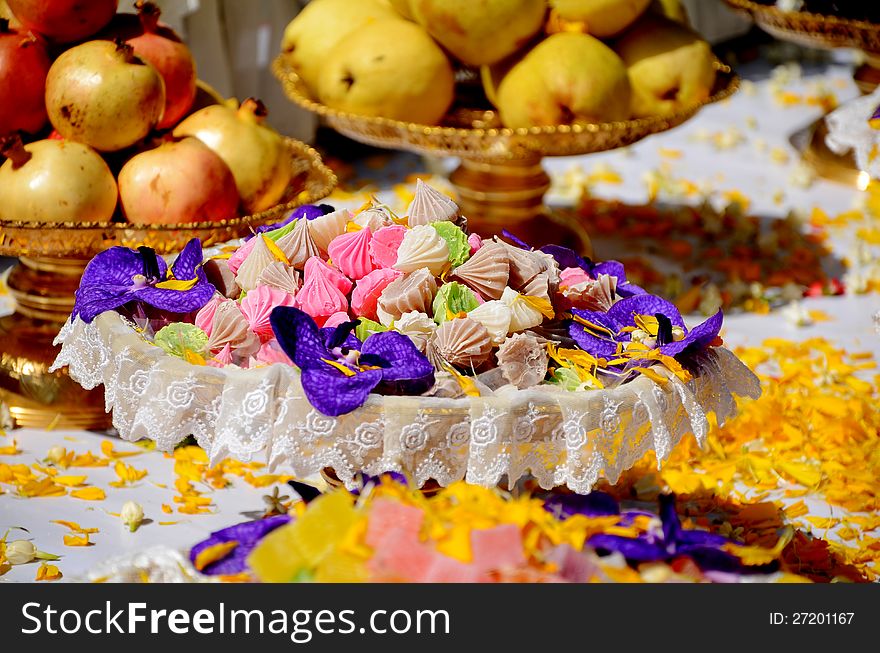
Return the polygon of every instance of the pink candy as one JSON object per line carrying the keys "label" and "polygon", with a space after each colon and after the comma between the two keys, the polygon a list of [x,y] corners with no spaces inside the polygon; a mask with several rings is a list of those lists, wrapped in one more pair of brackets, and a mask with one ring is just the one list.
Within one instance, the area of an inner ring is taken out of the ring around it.
{"label": "pink candy", "polygon": [[219,306],[225,302],[233,300],[227,299],[216,293],[207,304],[200,309],[196,315],[194,322],[197,327],[210,336],[212,331],[214,317]]}
{"label": "pink candy", "polygon": [[259,351],[256,355],[256,359],[259,363],[266,364],[282,363],[288,365],[294,364],[287,355],[281,348],[276,339],[273,338],[262,345]]}
{"label": "pink candy", "polygon": [[397,251],[407,231],[405,227],[401,225],[394,225],[379,229],[374,235],[369,245],[370,254],[373,261],[378,267],[385,268],[392,268],[397,261]]}
{"label": "pink candy", "polygon": [[322,275],[331,283],[338,288],[343,295],[347,295],[351,291],[353,284],[344,274],[337,269],[329,265],[318,256],[314,256],[307,261],[304,268],[304,277],[305,281],[309,281],[314,275]]}
{"label": "pink candy", "polygon": [[247,294],[240,304],[240,309],[252,331],[258,335],[262,341],[269,340],[274,336],[270,322],[270,316],[273,309],[278,306],[294,306],[296,299],[290,294],[270,286],[258,286]]}
{"label": "pink candy", "polygon": [[352,310],[356,316],[363,317],[373,320],[377,320],[377,301],[383,290],[393,281],[403,274],[399,271],[388,268],[375,270],[358,281],[352,294],[351,305]]}
{"label": "pink candy", "polygon": [[560,285],[570,287],[589,280],[592,278],[581,268],[565,268],[560,273]]}
{"label": "pink candy", "polygon": [[334,265],[340,269],[345,275],[354,280],[359,280],[374,270],[376,266],[371,258],[369,245],[372,239],[372,234],[369,228],[363,228],[357,231],[342,234],[333,239],[328,246],[328,253]]}
{"label": "pink candy", "polygon": [[473,255],[483,246],[483,242],[481,237],[477,233],[473,233],[468,236],[467,241],[470,247],[470,254]]}
{"label": "pink candy", "polygon": [[211,367],[221,368],[226,366],[232,364],[233,360],[231,346],[228,342],[219,352],[212,357],[206,360],[206,364]]}
{"label": "pink candy", "polygon": [[237,274],[239,268],[244,261],[253,249],[259,239],[258,237],[253,237],[241,246],[232,254],[228,260],[228,268],[233,274]]}
{"label": "pink candy", "polygon": [[[296,295],[294,306],[309,314],[319,325],[323,324],[329,316],[339,312],[345,312],[348,308],[348,302],[346,296],[330,279],[326,274],[310,274],[306,271],[304,284]],[[308,266],[314,258],[305,264]]]}
{"label": "pink candy", "polygon": [[327,328],[334,328],[345,322],[350,320],[348,313],[344,311],[340,311],[327,317],[326,321],[320,326]]}

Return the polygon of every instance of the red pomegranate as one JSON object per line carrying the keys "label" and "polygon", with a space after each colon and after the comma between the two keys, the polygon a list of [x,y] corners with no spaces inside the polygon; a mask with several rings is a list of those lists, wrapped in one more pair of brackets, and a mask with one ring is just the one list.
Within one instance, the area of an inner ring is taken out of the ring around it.
{"label": "red pomegranate", "polygon": [[99,37],[111,40],[121,39],[131,46],[136,54],[156,68],[165,82],[166,102],[163,118],[158,125],[158,129],[167,129],[174,126],[185,116],[192,106],[196,95],[196,67],[190,50],[169,26],[159,23],[161,11],[155,3],[139,0],[135,4],[138,14],[118,14]]}
{"label": "red pomegranate", "polygon": [[236,217],[239,199],[233,175],[221,158],[196,138],[185,138],[176,142],[166,142],[153,149],[135,155],[123,166],[118,178],[120,198],[125,217],[133,224],[168,224],[224,220]]}
{"label": "red pomegranate", "polygon": [[0,104],[0,136],[13,131],[22,131],[33,134],[41,130],[47,121],[44,93],[46,79],[51,63],[42,41],[31,33],[10,28],[8,19],[0,19],[0,98],[5,98]]}
{"label": "red pomegranate", "polygon": [[109,22],[116,12],[119,0],[6,0],[10,10],[24,27],[45,36],[58,43],[67,43],[83,39],[95,34]]}

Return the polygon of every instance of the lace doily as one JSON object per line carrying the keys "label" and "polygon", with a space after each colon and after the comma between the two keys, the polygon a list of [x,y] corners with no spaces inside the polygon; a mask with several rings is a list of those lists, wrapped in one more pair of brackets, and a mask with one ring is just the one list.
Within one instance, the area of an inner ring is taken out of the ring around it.
{"label": "lace doily", "polygon": [[692,433],[703,447],[709,426],[706,415],[713,412],[721,424],[736,411],[735,395],[757,397],[761,393],[757,377],[726,348],[712,348],[700,356],[694,378],[686,384],[671,376],[664,385],[642,377],[612,389],[572,393],[544,386],[524,391],[505,386],[485,396],[462,398],[372,396],[362,408],[336,419],[316,412],[304,396],[296,368],[280,364],[252,369],[201,367],[169,355],[140,336],[119,314],[107,312],[88,325],[78,318],[66,324],[55,341],[63,347],[52,369],[69,366],[69,376],[88,389],[104,384],[106,409],[113,412],[113,423],[123,440],[152,439],[165,451],[192,434],[214,462],[228,455],[244,461],[259,459],[302,478],[332,467],[342,482],[354,488],[358,472],[374,475],[393,470],[407,474],[420,486],[431,478],[444,486],[458,480],[489,487],[497,485],[505,475],[510,486],[529,473],[546,489],[564,485],[578,493],[588,493],[601,476],[613,482],[651,449],[661,464],[683,437]]}
{"label": "lace doily", "polygon": [[880,180],[880,130],[871,127],[868,121],[874,111],[880,104],[880,87],[871,94],[854,99],[847,102],[826,116],[827,133],[826,144],[835,154],[844,154],[849,151],[853,151],[858,168],[868,173],[871,178]]}

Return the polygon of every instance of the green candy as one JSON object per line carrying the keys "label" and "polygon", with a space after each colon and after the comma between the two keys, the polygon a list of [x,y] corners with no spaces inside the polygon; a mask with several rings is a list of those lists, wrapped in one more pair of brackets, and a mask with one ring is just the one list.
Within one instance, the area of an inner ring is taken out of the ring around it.
{"label": "green candy", "polygon": [[436,323],[441,324],[449,319],[448,314],[456,315],[462,312],[468,313],[480,304],[472,290],[457,282],[452,282],[441,286],[435,298],[432,306],[433,312],[433,318]]}
{"label": "green candy", "polygon": [[274,242],[276,242],[294,230],[299,220],[297,219],[282,227],[277,229],[265,232],[265,235]]}
{"label": "green candy", "polygon": [[470,259],[470,248],[465,233],[456,225],[447,221],[438,221],[430,224],[446,242],[449,250],[449,254],[448,259],[455,268]]}
{"label": "green candy", "polygon": [[181,358],[185,358],[187,353],[196,354],[201,356],[205,354],[208,342],[208,335],[198,327],[192,324],[184,323],[174,323],[164,327],[155,335],[154,343],[171,355]]}
{"label": "green candy", "polygon": [[550,377],[549,382],[560,386],[566,390],[571,391],[575,391],[579,389],[582,383],[577,373],[573,370],[560,367],[555,370]]}
{"label": "green candy", "polygon": [[360,322],[355,330],[356,337],[363,342],[372,334],[384,332],[389,330],[388,328],[379,323],[366,318],[361,317],[358,318]]}

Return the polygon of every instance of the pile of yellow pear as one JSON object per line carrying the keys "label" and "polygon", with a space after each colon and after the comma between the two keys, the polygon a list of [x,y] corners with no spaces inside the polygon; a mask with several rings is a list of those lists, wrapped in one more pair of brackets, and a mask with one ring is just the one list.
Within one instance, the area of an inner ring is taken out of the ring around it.
{"label": "pile of yellow pear", "polygon": [[487,99],[497,108],[503,125],[514,128],[549,125],[603,122],[671,113],[709,97],[715,78],[714,56],[708,44],[689,28],[680,0],[313,0],[286,28],[281,48],[317,100],[340,111],[431,125],[440,123],[454,100],[457,69],[478,70]]}

